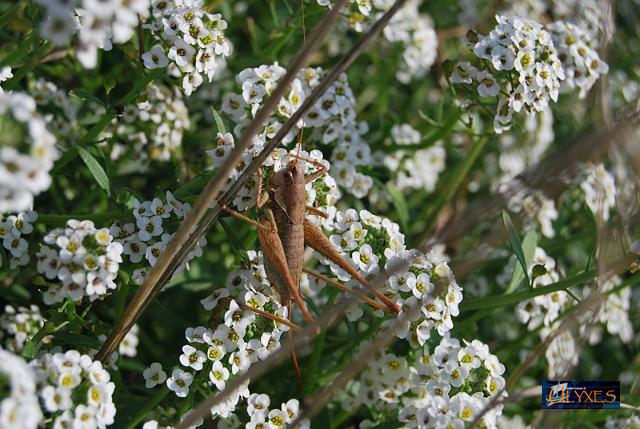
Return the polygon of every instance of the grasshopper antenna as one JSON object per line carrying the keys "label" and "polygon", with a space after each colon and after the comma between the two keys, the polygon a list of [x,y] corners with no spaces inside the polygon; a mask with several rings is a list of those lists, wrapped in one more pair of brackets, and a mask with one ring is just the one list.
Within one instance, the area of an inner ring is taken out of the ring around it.
{"label": "grasshopper antenna", "polygon": [[[301,119],[301,125],[302,125],[298,134],[297,147],[297,151],[296,155],[300,156],[301,151],[302,147],[302,140],[304,132],[304,116]],[[305,21],[304,0],[300,0],[301,8],[301,22],[303,37],[303,43],[306,42],[306,30]],[[302,82],[305,100],[307,96],[307,81],[306,77],[307,71],[307,67],[305,67],[303,71],[303,82]]]}
{"label": "grasshopper antenna", "polygon": [[[293,343],[293,334],[292,330],[289,330],[288,335],[291,355],[298,383],[302,388],[303,384],[303,380],[297,357]],[[304,132],[304,116],[301,120],[301,127],[299,133],[298,133],[296,158],[299,157],[301,152],[302,144],[302,140]],[[306,40],[306,33],[304,7],[304,0],[300,0],[301,8],[301,21],[303,36],[303,44]],[[303,83],[302,81],[305,100],[307,95],[306,68],[304,68]],[[291,299],[288,300],[288,317],[292,319],[292,306]],[[298,160],[296,159],[294,165],[298,163]]]}

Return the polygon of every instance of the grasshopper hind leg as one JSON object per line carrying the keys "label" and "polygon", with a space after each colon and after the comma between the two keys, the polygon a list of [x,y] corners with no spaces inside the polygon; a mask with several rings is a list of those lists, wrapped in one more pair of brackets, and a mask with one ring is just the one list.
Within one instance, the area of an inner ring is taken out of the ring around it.
{"label": "grasshopper hind leg", "polygon": [[[289,341],[290,351],[297,379],[300,385],[303,386],[303,381],[298,361],[293,342],[293,330],[290,329],[288,332],[288,337]],[[292,301],[290,298],[287,303],[288,313],[288,318],[291,322],[292,318]]]}

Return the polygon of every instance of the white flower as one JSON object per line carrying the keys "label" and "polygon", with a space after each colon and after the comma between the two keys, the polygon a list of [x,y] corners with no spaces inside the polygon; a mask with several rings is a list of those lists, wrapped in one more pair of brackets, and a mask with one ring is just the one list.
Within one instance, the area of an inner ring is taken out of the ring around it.
{"label": "white flower", "polygon": [[452,83],[463,83],[470,84],[477,78],[478,70],[468,62],[463,62],[456,65],[452,73],[451,78]]}
{"label": "white flower", "polygon": [[292,399],[282,404],[282,411],[285,416],[286,420],[285,420],[287,424],[292,423],[298,415],[300,410],[299,403],[298,399]]}
{"label": "white flower", "polygon": [[139,342],[138,335],[139,328],[138,325],[134,325],[122,341],[119,346],[119,354],[123,356],[135,357],[137,353],[137,346]]}
{"label": "white flower", "polygon": [[247,411],[252,421],[256,420],[260,418],[264,420],[267,416],[269,411],[270,399],[268,395],[264,394],[257,394],[255,393],[250,395],[247,401]]}
{"label": "white flower", "polygon": [[352,259],[359,269],[363,271],[368,273],[373,267],[377,267],[378,260],[378,256],[374,254],[370,244],[366,244],[357,251],[353,252]]}
{"label": "white flower", "polygon": [[165,54],[164,49],[160,46],[156,45],[150,50],[146,52],[142,55],[142,59],[146,68],[151,69],[160,68],[164,68],[169,64],[169,60]]}
{"label": "white flower", "polygon": [[172,391],[179,397],[186,397],[189,391],[189,388],[193,381],[193,374],[186,372],[179,368],[175,368],[172,373],[171,377],[166,380],[167,387]]}
{"label": "white flower", "polygon": [[[36,390],[36,377],[31,367],[20,357],[0,348],[0,375],[3,381],[3,395],[0,401],[0,425],[7,428],[34,429],[39,425],[43,417],[38,401]],[[51,405],[45,400],[45,407]]]}
{"label": "white flower", "polygon": [[140,240],[144,242],[149,241],[153,237],[161,235],[163,233],[162,222],[162,217],[158,216],[154,216],[150,217],[139,217],[136,222],[139,229],[138,236]]}
{"label": "white flower", "polygon": [[160,363],[154,362],[149,367],[144,370],[143,375],[145,382],[145,388],[152,388],[156,386],[164,383],[167,378],[166,372],[165,374]]}
{"label": "white flower", "polygon": [[223,390],[225,386],[226,381],[229,377],[229,370],[219,361],[215,361],[212,366],[211,370],[209,373],[209,378],[214,385],[215,385],[218,390]]}
{"label": "white flower", "polygon": [[242,349],[232,353],[229,358],[229,362],[232,366],[232,373],[236,374],[247,369],[250,366],[251,362],[249,355],[246,349]]}
{"label": "white flower", "polygon": [[186,345],[182,347],[183,354],[179,358],[180,362],[183,366],[190,367],[197,371],[201,370],[205,361],[207,360],[206,356],[203,352],[198,350],[194,347],[190,345]]}
{"label": "white flower", "polygon": [[479,84],[477,88],[479,96],[495,96],[499,93],[500,89],[499,85],[493,76],[489,73],[484,71],[477,74],[477,80]]}
{"label": "white flower", "polygon": [[273,409],[268,413],[268,417],[269,427],[273,429],[282,428],[286,427],[286,421],[288,416],[280,409]]}
{"label": "white flower", "polygon": [[193,66],[192,62],[194,58],[195,50],[192,46],[188,44],[181,38],[177,38],[174,43],[174,44],[170,49],[168,54],[168,58],[173,59],[178,66],[179,67],[184,69],[188,72],[193,70]]}
{"label": "white flower", "polygon": [[602,164],[583,167],[583,171],[584,180],[579,184],[584,193],[585,202],[594,215],[601,216],[604,221],[609,220],[609,210],[615,206],[616,190],[614,179],[612,175],[606,170]]}

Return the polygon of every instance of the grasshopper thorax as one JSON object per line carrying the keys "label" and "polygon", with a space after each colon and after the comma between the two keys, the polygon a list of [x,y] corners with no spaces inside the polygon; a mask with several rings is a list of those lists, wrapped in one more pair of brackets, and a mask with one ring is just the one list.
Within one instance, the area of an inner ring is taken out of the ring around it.
{"label": "grasshopper thorax", "polygon": [[302,161],[293,161],[287,167],[273,173],[268,180],[268,186],[269,200],[273,202],[277,209],[284,211],[291,222],[301,224],[304,220],[304,209],[306,200],[304,167]]}

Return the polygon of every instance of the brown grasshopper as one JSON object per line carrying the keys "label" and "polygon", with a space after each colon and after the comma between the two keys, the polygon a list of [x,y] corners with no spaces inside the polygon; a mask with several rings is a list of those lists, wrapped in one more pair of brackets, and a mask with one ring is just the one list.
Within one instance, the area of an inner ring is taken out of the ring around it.
{"label": "brown grasshopper", "polygon": [[[342,268],[384,303],[386,307],[382,306],[375,300],[364,298],[370,305],[397,313],[400,307],[380,292],[372,288],[368,281],[355,270],[339,253],[319,228],[305,217],[306,212],[325,217],[323,212],[306,205],[305,185],[327,173],[326,167],[316,160],[289,154],[298,161],[291,162],[287,167],[273,173],[267,180],[267,191],[262,193],[262,173],[258,170],[258,179],[256,205],[263,212],[257,221],[226,207],[222,208],[232,215],[258,227],[258,239],[264,255],[265,272],[270,283],[278,292],[281,305],[287,305],[289,321],[291,320],[292,300],[297,304],[306,320],[318,330],[315,320],[308,310],[299,292],[299,283],[303,271],[315,276],[329,284],[352,293],[358,293],[350,288],[311,270],[304,269],[304,251],[305,243],[316,251]],[[302,161],[307,161],[316,167],[317,171],[305,176]],[[292,352],[296,373],[300,375],[294,352]]]}

